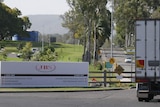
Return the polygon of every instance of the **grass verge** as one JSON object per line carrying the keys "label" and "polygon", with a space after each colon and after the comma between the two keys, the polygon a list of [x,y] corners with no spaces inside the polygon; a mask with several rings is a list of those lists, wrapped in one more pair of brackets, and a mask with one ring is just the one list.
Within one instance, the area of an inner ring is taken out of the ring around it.
{"label": "grass verge", "polygon": [[76,87],[70,87],[68,88],[0,88],[0,92],[65,92],[69,91],[67,92],[78,91],[103,91],[107,90],[105,91],[110,90],[118,90],[123,89],[125,88],[119,87],[114,88],[116,87],[83,87],[85,88],[81,87],[83,88],[79,87],[75,88]]}

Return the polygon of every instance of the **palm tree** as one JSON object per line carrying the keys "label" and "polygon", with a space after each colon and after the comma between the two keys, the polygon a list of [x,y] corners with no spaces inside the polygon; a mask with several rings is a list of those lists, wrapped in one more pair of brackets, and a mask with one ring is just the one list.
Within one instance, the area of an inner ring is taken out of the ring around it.
{"label": "palm tree", "polygon": [[93,33],[94,31],[93,35],[94,33],[94,42],[93,57],[93,62],[95,62],[95,60],[98,60],[98,53],[99,47],[103,45],[106,39],[110,40],[109,39],[110,35],[110,23],[111,23],[110,21],[111,17],[110,19],[111,15],[110,12],[108,10],[107,11],[105,6],[104,3],[97,5],[97,7],[94,17],[94,28]]}

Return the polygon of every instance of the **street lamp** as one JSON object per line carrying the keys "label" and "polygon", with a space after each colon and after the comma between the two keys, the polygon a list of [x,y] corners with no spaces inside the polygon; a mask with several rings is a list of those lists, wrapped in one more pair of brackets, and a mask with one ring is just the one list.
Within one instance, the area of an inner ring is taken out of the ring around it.
{"label": "street lamp", "polygon": [[111,59],[113,56],[113,25],[114,27],[113,22],[113,16],[114,4],[114,0],[112,0],[111,7],[112,11],[111,9]]}
{"label": "street lamp", "polygon": [[42,53],[44,50],[44,36],[43,38],[44,35],[42,33]]}
{"label": "street lamp", "polygon": [[44,50],[44,24],[42,27],[42,32],[43,30],[42,35],[42,39],[41,37],[42,45],[42,53]]}

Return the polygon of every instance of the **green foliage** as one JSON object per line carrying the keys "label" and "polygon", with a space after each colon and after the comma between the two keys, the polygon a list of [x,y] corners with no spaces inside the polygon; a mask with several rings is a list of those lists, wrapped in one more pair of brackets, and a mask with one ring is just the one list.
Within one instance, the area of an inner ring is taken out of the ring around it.
{"label": "green foliage", "polygon": [[47,49],[45,53],[42,53],[39,59],[39,61],[56,61],[56,58],[53,51],[50,50],[52,49]]}
{"label": "green foliage", "polygon": [[[72,33],[74,38],[78,38],[83,45],[85,49],[84,56],[84,61],[89,61],[90,63],[90,58],[88,54],[87,54],[88,52],[94,54],[92,55],[97,56],[96,54],[97,49],[103,45],[106,39],[110,40],[109,39],[110,35],[110,22],[111,16],[109,10],[106,9],[107,0],[67,0],[67,2],[71,8],[72,9],[67,12],[66,12],[64,16],[62,16],[62,17],[64,21],[63,26],[69,28]],[[94,45],[94,48],[90,47]],[[89,44],[89,46],[86,45]]]}
{"label": "green foliage", "polygon": [[20,42],[17,47],[17,48],[20,52],[23,48],[23,44],[24,43]]}
{"label": "green foliage", "polygon": [[51,52],[54,52],[55,51],[54,47],[50,45],[51,46],[45,46],[44,48],[44,52],[47,52],[49,48]]}
{"label": "green foliage", "polygon": [[32,44],[33,43],[30,42],[26,43],[25,47],[23,47],[22,52],[21,50],[22,54],[21,58],[26,61],[29,61],[31,59],[32,55],[32,50],[31,52]]}
{"label": "green foliage", "polygon": [[151,17],[153,18],[155,18],[159,19],[160,17],[160,7],[159,7],[154,11],[153,12]]}
{"label": "green foliage", "polygon": [[115,29],[117,34],[116,37],[116,43],[120,45],[124,45],[126,40],[127,42],[128,40],[130,35],[135,33],[134,32],[135,28],[134,23],[136,19],[140,19],[155,18],[160,18],[159,16],[160,0],[114,0],[114,21],[116,25],[116,27]]}
{"label": "green foliage", "polygon": [[[110,34],[110,12],[107,10],[106,9],[107,0],[102,0],[98,1],[94,0],[67,0],[67,2],[71,8],[71,10],[65,13],[64,17],[63,15],[62,17],[64,21],[63,26],[69,28],[71,32],[72,31],[75,38],[81,38],[87,35],[83,33],[89,33],[89,29],[90,29],[92,33],[94,29],[89,27],[93,26],[93,23],[96,23],[97,27],[96,25],[98,31],[96,32],[100,34],[96,36],[106,36],[104,37],[109,38]],[[101,42],[101,40],[98,41]]]}
{"label": "green foliage", "polygon": [[27,36],[29,34],[25,31],[29,28],[30,28],[31,24],[28,17],[20,17],[21,15],[21,11],[16,8],[14,8],[12,9],[3,3],[0,3],[0,13],[1,11],[0,16],[0,40],[2,40],[10,38],[15,34],[18,34],[23,36]]}
{"label": "green foliage", "polygon": [[100,63],[96,63],[98,64],[96,65],[98,70],[102,70],[103,69],[103,65],[99,62]]}
{"label": "green foliage", "polygon": [[56,59],[56,55],[54,53],[55,50],[53,46],[45,46],[44,49],[44,51],[40,51],[40,52],[34,54],[32,58],[32,60],[37,61],[55,61]]}
{"label": "green foliage", "polygon": [[5,50],[2,50],[2,52],[0,52],[0,56],[1,56],[0,60],[5,61],[7,58],[7,54]]}
{"label": "green foliage", "polygon": [[5,47],[2,43],[0,46],[0,50],[1,49]]}

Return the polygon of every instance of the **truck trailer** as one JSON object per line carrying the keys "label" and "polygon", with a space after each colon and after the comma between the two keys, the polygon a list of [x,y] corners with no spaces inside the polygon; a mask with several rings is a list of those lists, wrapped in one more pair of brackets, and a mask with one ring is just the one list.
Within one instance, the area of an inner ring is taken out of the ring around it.
{"label": "truck trailer", "polygon": [[145,101],[147,102],[153,99],[155,95],[160,95],[160,19],[139,19],[135,21],[135,80],[137,84],[136,91],[137,89],[137,95],[138,101]]}

